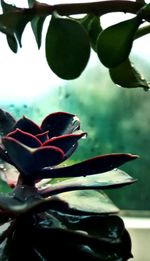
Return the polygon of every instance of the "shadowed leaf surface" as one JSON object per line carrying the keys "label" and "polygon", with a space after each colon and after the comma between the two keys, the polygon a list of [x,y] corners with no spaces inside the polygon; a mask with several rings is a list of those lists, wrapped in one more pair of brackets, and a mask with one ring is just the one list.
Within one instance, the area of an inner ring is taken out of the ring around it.
{"label": "shadowed leaf surface", "polygon": [[7,134],[13,130],[14,125],[16,121],[11,114],[6,111],[2,109],[0,109],[0,130],[1,136],[7,135]]}
{"label": "shadowed leaf surface", "polygon": [[97,156],[70,166],[50,169],[52,168],[46,168],[37,173],[37,177],[42,178],[40,177],[47,178],[56,178],[71,177],[75,177],[91,175],[104,172],[109,171],[122,165],[127,162],[135,159],[139,157],[137,155],[127,154],[123,154],[119,153],[117,154],[108,154],[100,156]]}
{"label": "shadowed leaf surface", "polygon": [[85,18],[80,19],[80,22],[87,31],[88,33],[91,46],[92,47],[95,52],[96,50],[97,40],[99,35],[102,30],[102,28],[100,24],[100,20],[99,16],[97,16],[89,14],[84,17]]}
{"label": "shadowed leaf surface", "polygon": [[49,65],[53,72],[61,78],[68,80],[74,79],[80,76],[86,65],[89,59],[90,53],[90,46],[89,42],[88,35],[82,26],[77,22],[71,19],[60,18],[52,16],[51,21],[49,25],[46,37],[46,55],[47,61]]}
{"label": "shadowed leaf surface", "polygon": [[140,24],[141,23],[137,17],[134,17],[134,18],[127,20],[111,26],[102,31],[99,36],[97,43],[97,53],[100,60],[103,64],[105,66],[109,68],[118,66],[120,64],[127,59],[131,50],[134,38],[134,36]]}
{"label": "shadowed leaf surface", "polygon": [[74,191],[62,193],[57,196],[59,198],[69,204],[69,208],[77,210],[82,212],[80,213],[89,214],[98,214],[113,213],[117,213],[119,210],[112,202],[103,192],[93,191],[88,190],[84,191],[80,190],[81,191]]}
{"label": "shadowed leaf surface", "polygon": [[52,113],[47,116],[43,121],[41,125],[41,129],[44,131],[47,131],[48,129],[49,133],[48,134],[49,138],[66,134],[72,133],[77,130],[80,129],[80,121],[78,117],[73,114],[62,112],[55,112],[57,113]]}
{"label": "shadowed leaf surface", "polygon": [[133,88],[142,87],[145,89],[149,89],[150,85],[149,84],[143,77],[135,68],[133,64],[127,59],[127,60],[119,65],[119,66],[112,68],[109,69],[110,76],[114,83],[115,83],[120,86],[129,88]]}

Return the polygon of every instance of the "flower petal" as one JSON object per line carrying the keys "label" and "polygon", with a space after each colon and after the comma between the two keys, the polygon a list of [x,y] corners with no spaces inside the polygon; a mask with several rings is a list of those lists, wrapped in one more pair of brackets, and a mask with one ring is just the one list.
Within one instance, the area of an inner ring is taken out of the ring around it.
{"label": "flower petal", "polygon": [[40,172],[38,173],[39,179],[42,175],[43,178],[52,178],[75,177],[91,175],[98,173],[101,173],[106,172],[118,167],[127,162],[135,159],[139,157],[137,155],[127,154],[123,154],[119,153],[117,154],[108,154],[100,156],[95,157],[70,166],[57,168],[51,169],[44,169]]}
{"label": "flower petal", "polygon": [[14,131],[17,127],[18,128],[26,132],[30,133],[34,135],[41,133],[41,130],[39,126],[31,120],[24,116],[22,118],[18,120],[14,126]]}
{"label": "flower petal", "polygon": [[49,139],[48,132],[50,131],[46,131],[44,132],[36,135],[36,136],[42,143]]}
{"label": "flower petal", "polygon": [[73,133],[74,131],[79,129],[80,127],[80,122],[78,118],[73,114],[68,113],[64,112],[55,112],[57,113],[52,113],[47,116],[43,121],[41,125],[41,129],[44,131],[49,130],[49,135],[50,139],[52,137],[59,136],[65,134]]}
{"label": "flower petal", "polygon": [[40,140],[38,138],[31,134],[21,130],[17,128],[16,130],[8,134],[7,137],[11,137],[22,143],[27,146],[33,148],[40,147],[42,144]]}
{"label": "flower petal", "polygon": [[55,146],[63,150],[64,154],[68,153],[68,151],[70,151],[72,147],[74,147],[78,140],[87,134],[84,132],[77,134],[67,134],[60,136],[52,138],[43,143],[43,146]]}
{"label": "flower petal", "polygon": [[64,154],[62,150],[56,147],[52,146],[42,147],[37,148],[32,148],[28,147],[14,139],[10,137],[6,137],[2,139],[7,151],[10,158],[14,163],[16,167],[20,172],[24,172],[21,174],[29,175],[36,172],[36,171],[40,171],[42,168],[55,165],[61,162],[62,158],[63,158]]}

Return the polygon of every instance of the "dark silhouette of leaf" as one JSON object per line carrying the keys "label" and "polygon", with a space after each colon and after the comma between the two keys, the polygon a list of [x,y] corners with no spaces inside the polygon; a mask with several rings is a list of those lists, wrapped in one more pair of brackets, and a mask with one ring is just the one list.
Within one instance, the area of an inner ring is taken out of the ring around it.
{"label": "dark silhouette of leaf", "polygon": [[117,154],[108,154],[91,158],[87,160],[77,163],[76,164],[64,167],[56,168],[50,169],[52,168],[46,168],[37,173],[36,172],[37,177],[41,178],[50,178],[77,177],[91,175],[99,173],[101,173],[112,170],[118,167],[131,160],[133,160],[137,158],[139,156],[130,154],[123,154],[119,153]]}
{"label": "dark silhouette of leaf", "polygon": [[80,75],[86,66],[89,59],[90,53],[90,46],[89,42],[88,35],[83,27],[78,22],[68,18],[59,18],[53,15],[49,25],[46,37],[46,55],[47,61],[50,67],[53,71],[55,73],[61,78],[68,80],[74,79],[80,76]]}
{"label": "dark silhouette of leaf", "polygon": [[103,64],[105,66],[109,68],[118,66],[120,64],[127,59],[131,50],[135,34],[138,28],[141,23],[141,21],[138,17],[134,17],[134,18],[127,20],[111,26],[102,31],[99,36],[97,42],[97,53],[100,60]]}
{"label": "dark silhouette of leaf", "polygon": [[15,53],[17,53],[18,48],[18,44],[16,39],[14,35],[8,35],[6,36],[8,44],[11,50]]}
{"label": "dark silhouette of leaf", "polygon": [[145,89],[149,89],[149,84],[139,73],[135,68],[133,64],[127,59],[127,60],[122,63],[116,67],[112,68],[109,69],[110,76],[114,83],[115,83],[120,86],[129,88],[133,88],[142,87]]}
{"label": "dark silhouette of leaf", "polygon": [[43,26],[46,16],[42,16],[40,17],[34,17],[32,21],[31,22],[32,29],[37,43],[38,48],[40,49],[41,45],[42,38],[42,34]]}
{"label": "dark silhouette of leaf", "polygon": [[4,13],[6,13],[10,11],[16,10],[16,6],[11,4],[6,3],[4,0],[1,0],[1,6]]}
{"label": "dark silhouette of leaf", "polygon": [[22,35],[25,28],[25,27],[30,20],[32,20],[33,16],[31,13],[27,13],[22,9],[16,8],[18,7],[13,7],[13,10],[3,13],[5,14],[0,15],[0,31],[1,31],[7,35],[16,36],[17,39],[20,45],[21,46],[22,46],[21,41]]}
{"label": "dark silhouette of leaf", "polygon": [[13,127],[16,121],[12,115],[6,111],[2,109],[0,109],[0,130],[1,136],[7,135],[7,134],[13,130]]}
{"label": "dark silhouette of leaf", "polygon": [[99,35],[102,30],[102,28],[100,24],[100,20],[99,16],[91,15],[93,14],[89,14],[84,17],[85,18],[80,19],[80,22],[87,31],[89,36],[90,42],[91,45],[94,51],[96,51],[97,40]]}

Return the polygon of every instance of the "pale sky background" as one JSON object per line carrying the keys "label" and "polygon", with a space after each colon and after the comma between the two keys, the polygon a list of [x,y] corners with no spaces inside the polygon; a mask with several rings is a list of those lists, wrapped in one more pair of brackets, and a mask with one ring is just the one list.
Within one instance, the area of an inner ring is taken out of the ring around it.
{"label": "pale sky background", "polygon": [[[43,95],[51,88],[55,88],[56,85],[63,84],[65,83],[65,81],[56,76],[51,70],[48,66],[45,58],[44,41],[40,50],[38,50],[36,43],[29,24],[26,28],[23,34],[22,41],[22,48],[18,50],[18,54],[14,54],[9,48],[7,44],[5,35],[0,32],[0,105],[4,103],[17,103],[24,102],[29,103]],[[137,41],[134,45],[134,51],[145,57],[150,56],[150,52],[149,43],[146,48],[145,40],[145,36],[144,38]],[[108,26],[109,24],[116,23],[120,16],[120,15],[115,13],[111,15],[110,19],[103,15],[103,24]],[[27,7],[27,0],[7,0],[7,2],[15,5],[21,7]],[[90,60],[88,64],[87,68],[99,63],[98,59],[96,55],[92,53]],[[73,1],[61,0],[57,1],[53,0],[45,1],[39,1],[41,2],[54,4],[57,3],[80,2],[82,1]],[[122,16],[121,17],[128,18],[127,14]],[[93,1],[84,1],[81,2],[92,2]],[[140,47],[144,44],[144,48]],[[150,42],[150,36],[148,35],[149,40]],[[46,22],[45,27],[46,29]]]}

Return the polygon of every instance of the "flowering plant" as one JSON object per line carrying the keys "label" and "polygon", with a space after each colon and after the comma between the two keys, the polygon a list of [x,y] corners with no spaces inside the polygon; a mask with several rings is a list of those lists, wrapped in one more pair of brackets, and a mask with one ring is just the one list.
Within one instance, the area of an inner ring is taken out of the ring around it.
{"label": "flowering plant", "polygon": [[[131,244],[130,237],[124,226],[122,219],[116,216],[117,208],[112,203],[106,195],[99,190],[111,188],[117,188],[134,182],[135,180],[126,173],[116,168],[129,161],[137,158],[137,155],[117,153],[99,156],[68,166],[63,166],[62,163],[69,158],[76,149],[79,140],[87,134],[80,130],[80,121],[75,115],[64,112],[50,113],[42,122],[40,127],[30,119],[23,117],[17,121],[7,112],[0,110],[0,119],[1,141],[0,154],[1,160],[9,169],[10,174],[14,167],[17,171],[16,180],[10,180],[9,176],[6,171],[6,179],[9,185],[14,188],[7,194],[0,193],[0,223],[6,225],[0,237],[1,247],[1,260],[17,261],[30,259],[33,260],[51,260],[53,256],[56,259],[61,257],[69,260],[72,258],[85,258],[88,260],[126,260],[131,257]],[[45,186],[41,185],[43,179],[47,181]],[[58,182],[58,178],[63,180]]]}

